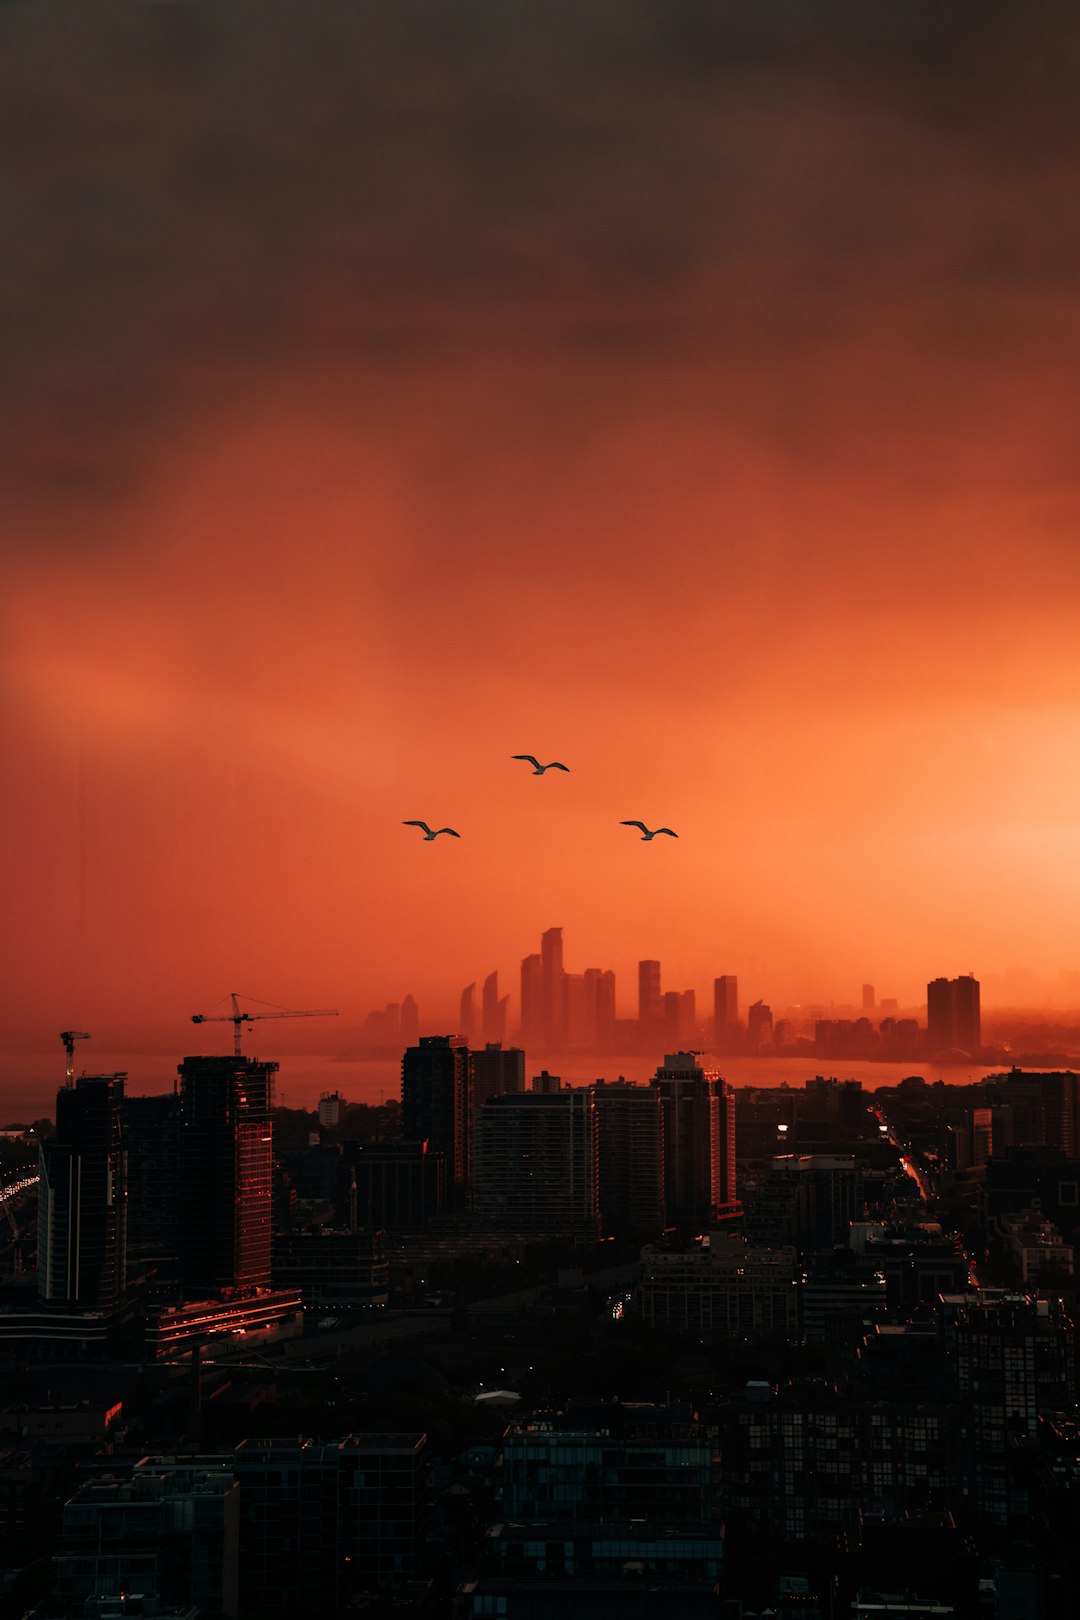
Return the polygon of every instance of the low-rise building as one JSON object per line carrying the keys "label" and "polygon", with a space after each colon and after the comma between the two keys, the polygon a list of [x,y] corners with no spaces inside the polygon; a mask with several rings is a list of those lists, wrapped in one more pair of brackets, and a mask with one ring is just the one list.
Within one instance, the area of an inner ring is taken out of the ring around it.
{"label": "low-rise building", "polygon": [[642,1249],[642,1278],[638,1298],[641,1315],[652,1326],[700,1337],[734,1337],[741,1336],[796,1337],[799,1331],[799,1310],[797,1252],[792,1245],[773,1248],[749,1245],[742,1238],[714,1233],[687,1248],[671,1249],[656,1245]]}

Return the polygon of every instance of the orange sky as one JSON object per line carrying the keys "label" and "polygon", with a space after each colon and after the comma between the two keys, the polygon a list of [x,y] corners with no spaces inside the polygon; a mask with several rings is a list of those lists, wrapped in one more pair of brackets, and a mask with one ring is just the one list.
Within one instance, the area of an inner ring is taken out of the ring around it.
{"label": "orange sky", "polygon": [[[1018,964],[1048,981],[1079,962],[1078,621],[1076,63],[1080,24],[1036,6],[1018,35],[1004,6],[912,6],[903,25],[825,2],[812,29],[799,8],[641,4],[489,9],[299,7],[256,33],[250,13],[150,8],[95,35],[73,8],[60,54],[25,9],[0,19],[20,69],[11,118],[34,121],[13,181],[15,340],[4,386],[3,868],[7,1050],[49,1049],[69,1024],[108,1038],[191,1045],[189,1016],[232,988],[295,1007],[337,1005],[349,1021],[411,989],[425,1008],[453,1006],[460,985],[498,966],[516,997],[516,964],[546,925],[564,926],[568,967],[615,966],[628,1013],[636,958],[659,955],[671,987],[735,970],[745,991],[774,1001],[854,998],[862,981],[914,1002],[931,974],[973,971],[1005,995]],[[680,840],[644,845],[617,821],[634,816],[676,827]],[[526,749],[573,767],[538,781],[508,756]],[[456,825],[463,839],[423,845],[405,817]]]}

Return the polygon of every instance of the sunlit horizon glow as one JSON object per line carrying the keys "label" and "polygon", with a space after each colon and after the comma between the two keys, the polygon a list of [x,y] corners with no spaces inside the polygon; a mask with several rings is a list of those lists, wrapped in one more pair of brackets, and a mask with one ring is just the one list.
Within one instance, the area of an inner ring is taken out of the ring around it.
{"label": "sunlit horizon glow", "polygon": [[[23,155],[16,188],[29,214],[13,274],[24,310],[5,400],[18,426],[6,449],[3,678],[6,1048],[45,1051],[71,1025],[154,1040],[233,986],[292,1007],[337,1005],[351,1022],[408,991],[439,1010],[494,967],[516,1000],[517,966],[546,926],[563,926],[570,968],[613,967],[629,1014],[638,957],[660,957],[671,988],[737,972],[745,1001],[855,1003],[861,982],[916,1006],[930,976],[976,971],[987,1004],[1074,1006],[1080,878],[1077,482],[1075,249],[1064,238],[1078,144],[1070,80],[1080,25],[1019,18],[1039,87],[1018,66],[1019,33],[940,21],[953,47],[972,53],[963,108],[943,110],[932,71],[884,22],[829,5],[813,52],[795,20],[742,19],[759,46],[685,45],[644,2],[544,31],[522,15],[450,43],[403,108],[395,85],[406,25],[386,17],[370,39],[344,9],[323,7],[292,80],[279,77],[288,42],[270,26],[221,101],[201,98],[238,21],[194,21],[186,68],[167,67],[168,22],[149,14],[108,73],[77,16],[64,20],[85,86],[66,113],[33,17],[4,17],[26,51],[26,83],[67,133],[55,152]],[[65,229],[93,244],[43,287],[29,243],[56,250]],[[110,97],[141,138],[124,144],[99,111],[109,72]],[[509,757],[525,750],[572,767],[538,780]],[[401,820],[454,825],[463,838],[426,844]],[[617,822],[632,816],[680,833],[647,845]],[[52,220],[67,192],[83,199],[83,224]],[[612,71],[607,48],[619,27],[626,55]]]}

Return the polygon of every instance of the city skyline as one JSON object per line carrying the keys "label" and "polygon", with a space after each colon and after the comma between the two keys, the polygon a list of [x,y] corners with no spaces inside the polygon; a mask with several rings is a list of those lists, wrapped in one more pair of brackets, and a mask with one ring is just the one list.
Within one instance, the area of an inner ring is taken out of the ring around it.
{"label": "city skyline", "polygon": [[0,1371],[0,1620],[874,1620],[1037,1620],[1080,1613],[1080,763],[1080,489],[1076,432],[1080,315],[1080,10],[1056,0],[545,0],[295,0],[78,5],[0,4],[5,340],[0,376]]}

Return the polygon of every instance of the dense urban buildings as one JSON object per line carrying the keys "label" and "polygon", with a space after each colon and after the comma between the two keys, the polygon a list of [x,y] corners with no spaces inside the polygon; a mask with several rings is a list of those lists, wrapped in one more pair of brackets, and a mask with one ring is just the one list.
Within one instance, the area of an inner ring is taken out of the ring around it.
{"label": "dense urban buildings", "polygon": [[[1076,1074],[1015,1068],[968,1086],[908,1076],[890,1088],[822,1072],[798,1085],[731,1087],[716,1059],[672,1046],[647,1082],[612,1076],[575,1084],[530,1064],[527,1048],[481,1039],[485,1019],[474,995],[476,1045],[459,1034],[423,1035],[401,1055],[401,1101],[365,1108],[327,1091],[313,1110],[273,1110],[274,1064],[237,1057],[184,1059],[175,1093],[127,1099],[121,1076],[85,1077],[62,1093],[37,1184],[39,1274],[13,1204],[7,1294],[0,1299],[0,1354],[25,1358],[20,1402],[0,1412],[0,1531],[11,1559],[40,1493],[54,1490],[44,1620],[126,1620],[135,1599],[149,1616],[343,1615],[384,1602],[406,1617],[592,1615],[715,1616],[719,1602],[795,1616],[940,1612],[957,1620],[1037,1620],[1080,1599],[1080,1561],[1061,1532],[1080,1500],[1075,1361],[1080,1192]],[[606,974],[560,969],[565,1029],[580,1029]],[[663,992],[658,963],[643,978],[659,997],[659,1034],[679,1025],[684,992]],[[104,1284],[97,1259],[70,1293],[70,1254],[111,1255]],[[65,1400],[91,1371],[90,1398]],[[545,935],[553,973],[562,938]]]}

